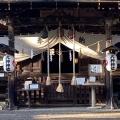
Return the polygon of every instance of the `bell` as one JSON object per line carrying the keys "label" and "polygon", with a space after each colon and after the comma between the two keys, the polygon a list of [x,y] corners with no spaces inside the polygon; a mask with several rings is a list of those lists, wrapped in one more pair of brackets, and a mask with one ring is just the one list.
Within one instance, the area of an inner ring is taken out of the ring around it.
{"label": "bell", "polygon": [[48,38],[48,31],[45,29],[44,28],[41,32],[40,36],[43,40],[44,39]]}
{"label": "bell", "polygon": [[85,41],[84,37],[79,37],[79,42],[83,44],[85,43]]}

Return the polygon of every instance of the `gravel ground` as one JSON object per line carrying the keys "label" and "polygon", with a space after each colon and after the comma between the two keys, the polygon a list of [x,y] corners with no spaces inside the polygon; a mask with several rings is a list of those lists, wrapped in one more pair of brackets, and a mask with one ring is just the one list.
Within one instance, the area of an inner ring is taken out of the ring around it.
{"label": "gravel ground", "polygon": [[120,109],[113,109],[115,110],[107,109],[95,109],[83,107],[53,107],[51,108],[39,108],[35,109],[31,108],[32,109],[26,108],[21,108],[18,110],[1,110],[0,113],[0,120],[114,120],[120,120]]}

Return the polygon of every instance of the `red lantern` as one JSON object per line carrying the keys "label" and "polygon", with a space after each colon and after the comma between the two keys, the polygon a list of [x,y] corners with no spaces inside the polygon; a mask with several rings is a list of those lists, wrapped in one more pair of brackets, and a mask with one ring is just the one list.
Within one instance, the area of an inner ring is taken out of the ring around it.
{"label": "red lantern", "polygon": [[15,68],[15,61],[13,56],[9,55],[5,55],[3,58],[3,68],[5,72],[13,72]]}

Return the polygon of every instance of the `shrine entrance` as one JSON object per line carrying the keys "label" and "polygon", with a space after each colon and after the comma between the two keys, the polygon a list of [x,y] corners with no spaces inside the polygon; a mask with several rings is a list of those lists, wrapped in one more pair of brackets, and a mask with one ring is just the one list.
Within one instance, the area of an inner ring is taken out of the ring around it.
{"label": "shrine entrance", "polygon": [[[69,52],[71,52],[71,56],[73,54],[72,50],[71,50],[63,45],[61,45],[61,51],[62,49],[61,54],[62,54],[61,57],[61,73],[73,73],[73,59],[70,60]],[[59,61],[58,48],[58,44],[52,48],[55,50],[55,54],[52,56],[52,60],[50,62],[50,73],[59,73]],[[44,61],[42,61],[42,73],[47,73],[47,52],[45,52],[43,53]],[[75,64],[75,72],[78,73],[78,54],[79,53],[75,52],[75,57],[77,60]]]}

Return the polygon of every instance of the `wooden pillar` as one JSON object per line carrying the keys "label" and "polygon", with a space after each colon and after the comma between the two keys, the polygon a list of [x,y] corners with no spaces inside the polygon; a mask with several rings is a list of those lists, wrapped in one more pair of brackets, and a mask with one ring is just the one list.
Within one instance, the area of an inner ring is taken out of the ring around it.
{"label": "wooden pillar", "polygon": [[[111,20],[110,19],[106,19],[105,21],[105,25],[106,39],[106,47],[108,47],[112,45],[112,41],[111,28]],[[105,72],[106,74],[106,98],[107,104],[109,102],[110,98],[110,72],[106,70]],[[107,50],[106,55],[109,54],[109,50],[108,52]]]}
{"label": "wooden pillar", "polygon": [[[4,109],[11,109],[9,110],[13,109],[17,109],[18,108],[14,106],[15,102],[15,96],[16,96],[15,92],[16,94],[15,89],[15,85],[16,87],[15,82],[15,72],[11,72],[8,76],[9,78],[8,83],[9,81],[8,86],[9,92],[8,90],[9,94],[8,92],[9,98],[8,102]],[[11,48],[14,48],[14,32],[13,21],[10,19],[8,19],[8,35],[9,43],[8,43]],[[12,55],[14,58],[14,51],[9,51],[8,55],[9,54]]]}
{"label": "wooden pillar", "polygon": [[[113,87],[112,78],[112,74],[111,70],[110,72],[106,70],[106,99],[107,101],[106,108],[110,108],[113,109],[118,108],[117,104],[114,102],[113,95]],[[106,34],[106,47],[108,47],[112,45],[112,38],[111,31],[112,21],[109,17],[109,19],[106,19],[105,24],[106,22],[105,26]],[[108,52],[107,50],[106,55],[109,54],[109,50]]]}

